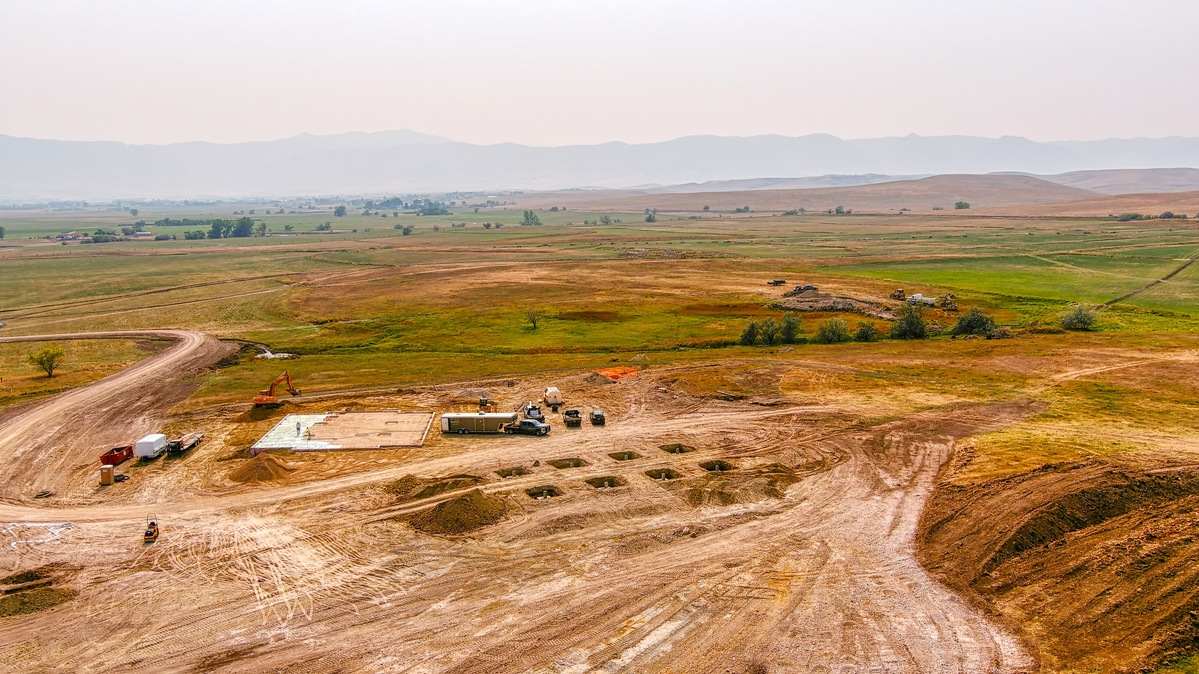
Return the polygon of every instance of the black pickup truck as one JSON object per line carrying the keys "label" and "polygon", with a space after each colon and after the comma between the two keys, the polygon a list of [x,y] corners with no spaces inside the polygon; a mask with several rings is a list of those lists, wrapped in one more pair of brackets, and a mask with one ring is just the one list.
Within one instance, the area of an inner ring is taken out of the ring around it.
{"label": "black pickup truck", "polygon": [[524,419],[516,423],[504,426],[504,432],[508,434],[518,434],[544,436],[550,432],[550,425],[535,419]]}

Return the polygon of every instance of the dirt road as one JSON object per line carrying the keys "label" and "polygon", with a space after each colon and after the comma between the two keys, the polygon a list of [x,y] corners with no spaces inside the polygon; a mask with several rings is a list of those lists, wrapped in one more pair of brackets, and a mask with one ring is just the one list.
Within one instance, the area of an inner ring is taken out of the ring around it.
{"label": "dirt road", "polygon": [[[687,397],[648,376],[603,389],[605,409],[622,411],[605,429],[557,430],[547,438],[452,438],[438,454],[385,469],[290,485],[264,484],[233,493],[180,499],[155,493],[151,502],[121,505],[44,501],[0,505],[0,563],[11,569],[56,562],[69,569],[79,596],[60,608],[0,622],[0,659],[27,669],[484,672],[668,671],[673,672],[1021,672],[1034,665],[1013,637],[926,574],[912,555],[916,523],[940,467],[958,439],[1010,423],[1028,412],[1020,403],[955,407],[863,428],[830,406],[790,404],[772,407]],[[215,358],[221,346],[198,332],[154,331],[86,336],[175,339],[170,348],[124,372],[30,409],[0,428],[0,459],[12,464],[21,497],[41,488],[71,489],[71,481],[55,477],[76,462],[95,463],[88,445],[88,421],[96,409],[136,426],[162,381]],[[486,477],[481,489],[506,501],[510,517],[472,536],[430,536],[408,526],[407,516],[462,494],[463,489],[398,504],[376,485],[409,473],[423,477],[467,473]],[[143,548],[136,528],[147,511],[167,516],[165,533],[156,545]],[[557,497],[534,501],[525,491],[546,484],[560,490]],[[585,481],[599,476],[619,478],[620,487],[599,490]],[[525,466],[528,474],[500,480],[497,468]],[[39,443],[49,425],[65,448]],[[549,460],[572,457],[580,464],[554,469]],[[723,473],[708,473],[710,461],[724,461]],[[675,480],[652,479],[661,470],[673,471]],[[680,441],[689,451],[666,451]]]}
{"label": "dirt road", "polygon": [[216,362],[229,348],[204,333],[179,330],[141,330],[0,337],[0,343],[92,339],[141,339],[172,340],[174,344],[161,352],[122,371],[85,387],[65,393],[25,411],[0,426],[0,464],[5,466],[8,479],[0,488],[0,497],[9,500],[30,497],[43,490],[61,493],[80,481],[79,471],[95,470],[96,449],[154,428],[153,414],[162,412],[173,395],[186,390],[189,375]]}

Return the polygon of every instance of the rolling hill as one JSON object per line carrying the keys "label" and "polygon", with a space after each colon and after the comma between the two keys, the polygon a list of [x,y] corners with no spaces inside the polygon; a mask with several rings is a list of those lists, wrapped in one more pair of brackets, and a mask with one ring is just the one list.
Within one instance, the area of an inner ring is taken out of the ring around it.
{"label": "rolling hill", "polygon": [[635,193],[627,191],[584,191],[531,194],[519,200],[521,204],[534,207],[557,205],[618,211],[634,211],[652,208],[664,211],[700,211],[706,206],[718,211],[729,211],[746,205],[756,211],[781,211],[801,208],[811,211],[820,211],[840,206],[857,211],[874,212],[896,211],[902,208],[918,211],[930,211],[937,207],[953,211],[956,200],[965,200],[975,209],[1084,200],[1098,197],[1094,192],[1058,184],[1030,176],[993,174],[983,175],[937,175],[914,180],[903,180],[845,187],[670,193]]}

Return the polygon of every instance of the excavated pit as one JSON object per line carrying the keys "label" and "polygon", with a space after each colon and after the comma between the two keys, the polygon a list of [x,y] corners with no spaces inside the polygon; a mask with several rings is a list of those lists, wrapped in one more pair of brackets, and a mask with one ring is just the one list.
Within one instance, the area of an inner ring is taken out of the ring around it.
{"label": "excavated pit", "polygon": [[620,452],[609,453],[608,456],[618,461],[627,461],[639,458],[641,458],[641,455],[632,451],[624,451]]}
{"label": "excavated pit", "polygon": [[734,469],[735,468],[732,464],[722,460],[712,460],[699,463],[699,466],[709,472],[726,472]]}
{"label": "excavated pit", "polygon": [[592,487],[599,490],[615,488],[626,485],[626,481],[622,478],[615,476],[603,476],[588,479],[584,481]]}
{"label": "excavated pit", "polygon": [[670,443],[666,444],[660,445],[660,449],[665,452],[675,454],[679,454],[691,452],[695,450],[695,448],[681,443]]}
{"label": "excavated pit", "polygon": [[562,495],[562,491],[554,485],[544,485],[525,490],[527,495],[535,500],[544,500]]}
{"label": "excavated pit", "polygon": [[661,468],[648,470],[643,473],[654,480],[663,481],[678,479],[680,475],[678,472],[668,468]]}
{"label": "excavated pit", "polygon": [[580,458],[574,457],[569,457],[567,458],[556,459],[547,461],[547,463],[557,469],[564,469],[582,467],[589,465],[587,462]]}
{"label": "excavated pit", "polygon": [[527,468],[522,466],[515,466],[496,470],[496,474],[503,478],[507,478],[526,475],[530,474],[531,471]]}

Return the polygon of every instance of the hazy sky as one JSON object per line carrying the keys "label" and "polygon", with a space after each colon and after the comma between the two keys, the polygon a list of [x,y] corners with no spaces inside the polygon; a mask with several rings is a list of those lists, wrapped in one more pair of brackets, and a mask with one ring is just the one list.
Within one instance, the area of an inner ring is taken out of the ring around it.
{"label": "hazy sky", "polygon": [[1194,0],[891,1],[549,1],[316,2],[308,0],[232,2],[0,0],[0,134],[67,139],[111,139],[148,144],[189,140],[240,141],[313,133],[409,128],[467,141],[551,144],[662,140],[686,134],[831,133],[846,137],[908,134],[1024,135],[1039,140],[1199,134],[1199,3]]}

